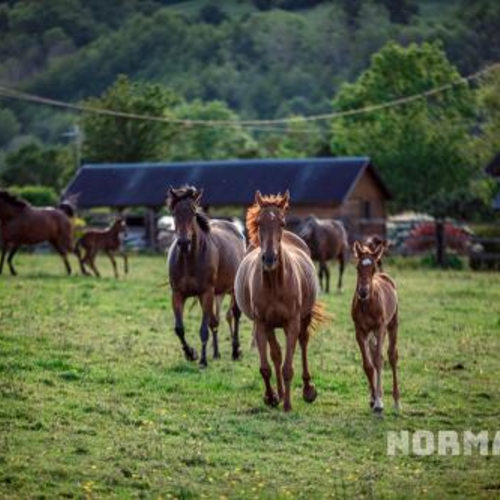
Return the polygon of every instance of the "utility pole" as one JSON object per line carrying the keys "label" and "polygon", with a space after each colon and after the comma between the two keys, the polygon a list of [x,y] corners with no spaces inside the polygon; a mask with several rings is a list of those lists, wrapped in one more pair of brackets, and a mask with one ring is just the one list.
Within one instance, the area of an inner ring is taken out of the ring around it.
{"label": "utility pole", "polygon": [[68,131],[62,134],[62,136],[68,138],[73,142],[76,171],[78,171],[81,165],[81,159],[82,137],[81,129],[78,124],[74,124],[72,128]]}

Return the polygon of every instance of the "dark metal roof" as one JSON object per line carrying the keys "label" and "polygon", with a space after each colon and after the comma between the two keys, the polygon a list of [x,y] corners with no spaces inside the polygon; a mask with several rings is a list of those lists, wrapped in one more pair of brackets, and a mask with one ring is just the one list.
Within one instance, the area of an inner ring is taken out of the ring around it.
{"label": "dark metal roof", "polygon": [[490,162],[487,166],[485,170],[487,173],[495,177],[500,177],[500,152],[495,155],[495,156]]}
{"label": "dark metal roof", "polygon": [[496,210],[500,210],[500,189],[493,201],[493,209]]}
{"label": "dark metal roof", "polygon": [[91,164],[82,166],[67,188],[64,195],[78,195],[78,205],[83,208],[104,206],[109,207],[126,207],[137,206],[160,207],[164,204],[167,187],[188,184],[204,189],[203,203],[210,206],[247,205],[253,201],[256,189],[264,194],[290,191],[293,205],[311,204],[322,205],[342,202],[351,192],[365,171],[369,169],[385,197],[390,198],[390,194],[367,156],[347,158],[325,158],[281,160],[239,160],[177,163],[109,164]]}

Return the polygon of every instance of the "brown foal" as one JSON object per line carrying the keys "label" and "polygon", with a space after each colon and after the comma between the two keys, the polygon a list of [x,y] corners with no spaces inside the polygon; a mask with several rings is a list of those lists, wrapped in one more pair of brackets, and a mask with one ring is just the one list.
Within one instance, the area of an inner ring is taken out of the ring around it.
{"label": "brown foal", "polygon": [[[95,264],[95,260],[96,256],[99,251],[106,253],[112,264],[114,272],[115,278],[119,278],[117,266],[114,255],[119,252],[124,261],[124,273],[128,274],[128,258],[122,246],[120,237],[121,233],[126,234],[126,225],[125,220],[121,217],[117,217],[114,221],[108,228],[100,230],[88,230],[78,241],[75,247],[75,252],[78,258],[80,264],[81,272],[86,275],[90,275],[85,266],[87,264],[92,270],[97,278],[101,276]],[[82,255],[82,248],[85,253]]]}
{"label": "brown foal", "polygon": [[362,356],[363,366],[370,388],[370,405],[375,413],[381,414],[384,408],[382,400],[383,393],[382,386],[383,347],[386,331],[389,339],[388,355],[393,377],[393,394],[395,409],[400,409],[397,369],[398,357],[397,341],[398,331],[398,301],[395,282],[386,274],[380,273],[376,269],[385,249],[382,244],[373,250],[355,241],[353,248],[354,256],[357,262],[357,283],[352,304],[352,316],[356,331],[356,337]]}

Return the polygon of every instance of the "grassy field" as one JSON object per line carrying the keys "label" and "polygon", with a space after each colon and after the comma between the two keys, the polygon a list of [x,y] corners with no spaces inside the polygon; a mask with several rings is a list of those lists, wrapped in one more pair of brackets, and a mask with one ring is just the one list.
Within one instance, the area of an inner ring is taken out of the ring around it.
{"label": "grassy field", "polygon": [[[403,412],[399,417],[388,410],[383,420],[373,417],[368,410],[366,387],[349,313],[354,277],[352,265],[348,271],[345,293],[323,297],[335,320],[311,340],[311,365],[319,396],[312,406],[300,399],[300,367],[297,361],[292,414],[265,407],[256,351],[250,350],[250,324],[243,321],[243,361],[231,362],[227,328],[221,329],[222,358],[204,371],[184,360],[173,329],[163,257],[132,257],[130,276],[116,282],[107,263],[100,261],[106,278],[63,277],[63,265],[56,256],[22,255],[17,258],[19,278],[0,277],[0,498],[308,498],[457,498],[498,496],[500,488],[500,456],[386,456],[387,430],[490,430],[500,430],[500,275],[388,268],[399,284],[401,305],[400,370]],[[198,348],[199,309],[195,306],[188,314],[188,336]],[[384,381],[390,394],[388,370]]]}

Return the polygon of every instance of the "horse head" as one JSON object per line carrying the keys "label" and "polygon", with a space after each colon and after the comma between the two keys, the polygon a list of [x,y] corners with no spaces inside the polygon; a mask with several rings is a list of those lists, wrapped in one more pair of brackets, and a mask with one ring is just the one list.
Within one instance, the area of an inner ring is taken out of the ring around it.
{"label": "horse head", "polygon": [[353,254],[356,260],[357,274],[357,278],[356,293],[359,300],[364,301],[370,298],[372,290],[372,281],[380,261],[385,250],[385,246],[381,243],[373,250],[357,241],[353,244]]}
{"label": "horse head", "polygon": [[192,186],[187,186],[176,189],[172,188],[168,189],[167,204],[174,218],[177,245],[182,252],[186,252],[190,249],[195,231],[195,222],[197,221],[203,230],[208,231],[209,227],[208,219],[202,212],[199,204],[203,194],[203,189],[199,190]]}
{"label": "horse head", "polygon": [[[285,215],[289,205],[290,194],[288,190],[285,195],[267,196],[262,196],[259,190],[256,193],[254,207],[256,208],[253,233],[257,232],[259,244],[261,251],[262,264],[265,271],[272,271],[276,269],[279,263],[280,247],[282,237],[286,222]],[[249,231],[251,235],[253,231]]]}

